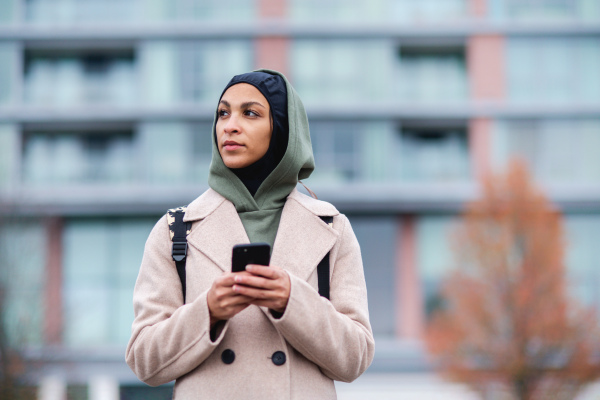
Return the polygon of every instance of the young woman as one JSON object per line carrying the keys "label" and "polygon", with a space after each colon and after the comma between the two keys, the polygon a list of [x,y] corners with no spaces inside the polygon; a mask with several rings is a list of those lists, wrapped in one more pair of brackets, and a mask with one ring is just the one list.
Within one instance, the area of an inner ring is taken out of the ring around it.
{"label": "young woman", "polygon": [[[139,378],[150,385],[159,385],[176,379],[173,399],[336,399],[333,380],[352,381],[366,370],[373,358],[374,342],[368,316],[367,295],[359,246],[347,218],[328,203],[303,195],[296,190],[297,180],[308,178],[314,167],[307,117],[299,97],[283,75],[275,71],[261,70],[236,76],[227,85],[218,103],[213,135],[213,156],[208,181],[210,188],[187,207],[184,221],[193,222],[188,238],[186,297],[184,302],[181,285],[171,254],[171,240],[166,216],[159,220],[148,239],[134,292],[135,317],[125,359]],[[267,241],[272,247],[270,267],[251,265],[243,272],[231,273],[232,248],[235,244]],[[326,255],[330,261],[330,301],[318,293],[317,266]],[[320,217],[333,217],[333,223],[329,225]]]}

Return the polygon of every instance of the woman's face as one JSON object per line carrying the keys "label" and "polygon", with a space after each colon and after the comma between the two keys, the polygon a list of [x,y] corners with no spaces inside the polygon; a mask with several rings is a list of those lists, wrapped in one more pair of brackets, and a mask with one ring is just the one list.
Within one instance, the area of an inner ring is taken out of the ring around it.
{"label": "woman's face", "polygon": [[216,128],[217,145],[221,156],[226,166],[233,169],[247,167],[262,158],[269,148],[272,132],[269,103],[259,90],[247,83],[240,83],[232,86],[225,91],[218,106]]}

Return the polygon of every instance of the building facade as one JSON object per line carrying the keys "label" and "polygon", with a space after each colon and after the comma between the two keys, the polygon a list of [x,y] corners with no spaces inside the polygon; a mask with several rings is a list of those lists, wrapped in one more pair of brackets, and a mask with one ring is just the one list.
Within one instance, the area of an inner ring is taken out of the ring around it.
{"label": "building facade", "polygon": [[123,361],[133,315],[131,298],[146,236],[166,209],[188,203],[204,191],[211,154],[210,135],[216,99],[231,76],[259,67],[284,71],[304,101],[309,116],[317,169],[306,185],[349,216],[362,248],[372,323],[378,345],[371,372],[416,372],[430,369],[422,337],[427,318],[436,303],[440,282],[453,263],[447,239],[464,202],[477,196],[479,176],[502,168],[513,155],[525,158],[537,180],[565,213],[568,245],[567,260],[571,292],[588,304],[600,305],[600,159],[600,3],[596,0],[122,0],[0,0],[0,204],[2,208],[0,270],[5,287],[4,314],[12,341],[27,348],[26,356],[38,366],[30,375],[42,394],[63,391],[72,399],[86,399],[103,392],[108,399],[166,398],[171,388],[148,389],[139,383]]}

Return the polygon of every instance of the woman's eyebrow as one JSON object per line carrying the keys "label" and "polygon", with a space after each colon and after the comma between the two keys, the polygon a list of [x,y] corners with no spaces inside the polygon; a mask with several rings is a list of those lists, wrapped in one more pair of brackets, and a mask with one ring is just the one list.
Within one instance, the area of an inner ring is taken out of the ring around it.
{"label": "woman's eyebrow", "polygon": [[258,102],[254,101],[250,101],[241,104],[241,108],[247,108],[251,106],[255,105],[259,106],[263,108],[267,108],[265,106]]}

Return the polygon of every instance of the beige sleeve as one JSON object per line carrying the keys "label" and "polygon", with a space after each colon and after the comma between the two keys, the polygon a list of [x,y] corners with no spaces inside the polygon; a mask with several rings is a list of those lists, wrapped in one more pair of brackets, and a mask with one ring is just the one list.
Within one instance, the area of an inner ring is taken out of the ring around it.
{"label": "beige sleeve", "polygon": [[331,301],[319,295],[317,291],[305,281],[291,274],[291,290],[288,305],[283,315],[278,319],[267,313],[267,315],[289,343],[304,356],[319,366],[325,375],[333,379],[348,382],[352,381],[361,375],[371,363],[374,355],[374,340],[369,321],[366,285],[359,245],[346,216],[340,215],[334,225],[341,226],[337,252],[332,251],[336,258],[331,261],[332,272],[330,288]]}
{"label": "beige sleeve", "polygon": [[149,385],[156,386],[173,380],[187,373],[202,363],[220,343],[228,326],[227,322],[214,342],[210,337],[210,321],[206,292],[190,303],[182,305],[183,298],[181,285],[174,262],[171,256],[171,244],[166,217],[162,217],[155,226],[146,243],[142,262],[134,291],[133,301],[135,317],[132,327],[132,334],[126,350],[126,361],[138,378]]}

